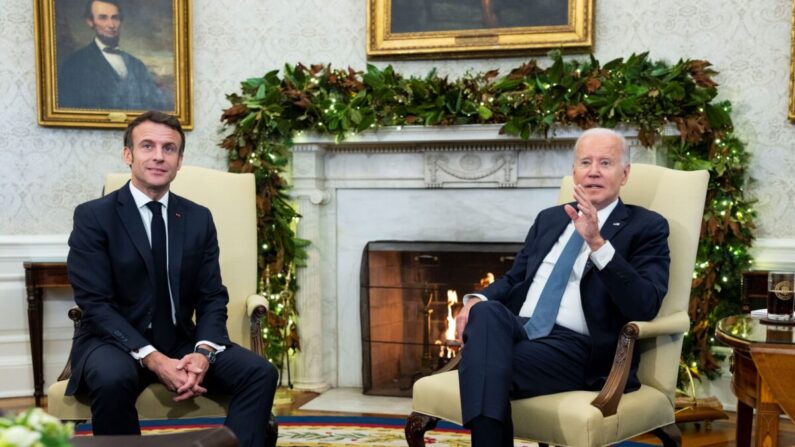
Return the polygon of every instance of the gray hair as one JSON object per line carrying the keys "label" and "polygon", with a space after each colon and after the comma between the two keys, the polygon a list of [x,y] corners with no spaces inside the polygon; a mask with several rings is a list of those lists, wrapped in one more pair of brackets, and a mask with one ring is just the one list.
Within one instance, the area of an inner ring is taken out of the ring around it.
{"label": "gray hair", "polygon": [[622,154],[621,161],[623,166],[626,166],[630,164],[630,155],[629,146],[624,136],[612,129],[595,127],[586,130],[577,138],[574,148],[575,157],[582,141],[589,136],[611,136],[615,138],[619,141]]}

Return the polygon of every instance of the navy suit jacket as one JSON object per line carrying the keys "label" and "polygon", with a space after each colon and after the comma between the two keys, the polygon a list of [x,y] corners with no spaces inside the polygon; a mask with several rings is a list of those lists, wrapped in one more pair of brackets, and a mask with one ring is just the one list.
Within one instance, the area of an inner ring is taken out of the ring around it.
{"label": "navy suit jacket", "polygon": [[[658,214],[641,207],[624,204],[620,201],[602,227],[601,236],[615,247],[615,256],[601,271],[588,259],[580,284],[581,301],[592,344],[586,379],[589,389],[601,389],[611,368],[620,330],[628,321],[647,321],[655,317],[667,292],[670,258],[667,240],[669,233],[668,222]],[[519,312],[538,268],[571,220],[562,205],[542,211],[537,217],[526,238],[524,247],[518,254],[512,267],[506,274],[479,293],[491,300],[500,301],[515,314]],[[639,356],[634,354],[627,390],[639,387],[636,375]]]}
{"label": "navy suit jacket", "polygon": [[74,52],[58,69],[58,106],[72,108],[137,110],[173,110],[173,101],[158,88],[148,69],[143,62],[128,53],[122,51],[121,55],[127,68],[128,75],[126,80],[122,80],[105,58],[93,39],[90,44]]}
{"label": "navy suit jacket", "polygon": [[[125,186],[101,198],[79,205],[74,212],[74,227],[69,239],[68,272],[77,305],[83,310],[83,317],[73,342],[71,356],[72,374],[65,394],[72,395],[78,389],[86,355],[103,343],[112,344],[127,352],[152,344],[143,335],[151,323],[155,299],[155,280],[152,253],[144,225],[129,188],[129,181]],[[206,340],[221,345],[231,345],[226,326],[228,294],[222,283],[218,259],[219,253],[216,231],[210,210],[173,193],[169,196],[168,221],[169,279],[176,312],[177,328],[183,339],[195,341]]]}

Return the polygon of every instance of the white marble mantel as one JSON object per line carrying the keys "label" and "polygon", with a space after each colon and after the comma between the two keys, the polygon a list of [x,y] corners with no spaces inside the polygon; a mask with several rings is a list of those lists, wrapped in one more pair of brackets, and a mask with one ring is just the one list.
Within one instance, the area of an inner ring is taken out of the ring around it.
{"label": "white marble mantel", "polygon": [[[500,125],[468,125],[445,127],[396,127],[352,135],[339,144],[332,137],[309,134],[297,135],[293,149],[292,194],[303,217],[298,226],[298,236],[310,240],[308,266],[298,271],[299,291],[297,296],[302,350],[298,357],[294,381],[298,389],[321,391],[329,387],[360,387],[362,366],[359,309],[359,270],[362,251],[368,240],[473,241],[521,241],[537,212],[556,203],[560,178],[570,173],[573,142],[581,131],[577,129],[559,129],[547,139],[541,136],[525,141],[499,134]],[[635,129],[620,129],[630,143],[632,162],[657,163],[657,150],[640,147]]]}

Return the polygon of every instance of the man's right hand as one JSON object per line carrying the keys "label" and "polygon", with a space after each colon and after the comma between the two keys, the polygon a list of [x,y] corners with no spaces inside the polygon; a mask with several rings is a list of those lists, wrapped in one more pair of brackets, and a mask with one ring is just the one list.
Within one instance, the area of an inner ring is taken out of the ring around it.
{"label": "man's right hand", "polygon": [[456,317],[456,340],[460,342],[463,347],[463,339],[462,339],[464,330],[468,321],[468,315],[472,307],[476,304],[482,301],[479,297],[471,297],[464,306],[458,313]]}
{"label": "man's right hand", "polygon": [[[175,392],[189,381],[189,373],[183,369],[178,368],[179,360],[170,358],[159,351],[155,351],[148,355],[142,360],[143,366],[156,374],[160,382],[164,384],[169,391]],[[183,397],[181,394],[178,398]]]}

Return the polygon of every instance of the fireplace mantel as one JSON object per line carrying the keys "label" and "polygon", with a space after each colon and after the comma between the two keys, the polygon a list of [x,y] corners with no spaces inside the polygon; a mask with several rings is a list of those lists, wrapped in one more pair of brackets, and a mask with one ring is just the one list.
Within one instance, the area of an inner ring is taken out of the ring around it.
{"label": "fireplace mantel", "polygon": [[[556,203],[560,179],[571,172],[571,149],[581,130],[573,128],[557,128],[548,137],[536,136],[526,141],[499,133],[500,125],[465,125],[444,127],[388,127],[349,136],[342,142],[336,142],[333,136],[304,133],[296,136],[292,150],[292,193],[302,217],[298,226],[298,236],[311,241],[307,266],[298,270],[299,289],[297,296],[302,350],[297,359],[295,386],[300,389],[321,391],[331,386],[361,387],[361,341],[359,315],[359,269],[362,250],[367,242],[373,240],[417,240],[503,242],[521,241],[537,212]],[[619,128],[629,143],[632,163],[658,163],[657,149],[640,146],[635,128]],[[666,129],[666,134],[673,134],[675,129]]]}

